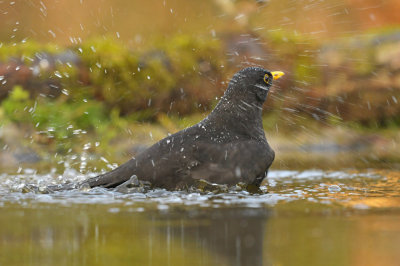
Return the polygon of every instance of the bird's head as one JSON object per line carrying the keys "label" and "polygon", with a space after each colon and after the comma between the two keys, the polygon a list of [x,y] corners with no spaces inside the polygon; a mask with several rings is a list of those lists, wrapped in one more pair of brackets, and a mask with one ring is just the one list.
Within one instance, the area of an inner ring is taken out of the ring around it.
{"label": "bird's head", "polygon": [[258,67],[249,67],[241,70],[235,74],[232,78],[230,82],[227,90],[225,96],[231,99],[238,99],[248,101],[252,103],[262,103],[266,100],[267,96],[269,90],[272,85],[273,81],[278,79],[285,74],[280,71],[271,72],[262,68]]}

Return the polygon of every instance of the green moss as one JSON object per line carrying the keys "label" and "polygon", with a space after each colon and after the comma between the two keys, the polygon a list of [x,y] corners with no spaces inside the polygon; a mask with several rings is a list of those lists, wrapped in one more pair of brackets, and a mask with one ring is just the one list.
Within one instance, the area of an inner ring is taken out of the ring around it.
{"label": "green moss", "polygon": [[[170,111],[170,99],[177,95],[182,87],[190,86],[189,91],[201,85],[198,73],[206,67],[215,72],[219,65],[221,60],[220,46],[216,41],[204,40],[187,36],[177,36],[177,37],[162,41],[157,40],[150,50],[133,50],[112,39],[96,39],[90,40],[75,48],[75,52],[79,54],[83,63],[88,70],[90,86],[84,90],[89,97],[104,102],[110,110],[117,106],[122,115],[137,113],[137,119],[145,119],[154,118],[159,111],[166,112]],[[188,107],[194,104],[187,103]]]}
{"label": "green moss", "polygon": [[30,117],[26,115],[29,113],[30,108],[32,108],[32,102],[29,98],[29,93],[20,86],[15,86],[9,95],[7,99],[2,102],[1,106],[3,112],[7,119],[8,119],[12,122],[30,122]]}
{"label": "green moss", "polygon": [[30,99],[27,91],[23,90],[21,86],[16,86],[10,94],[8,98],[1,103],[1,109],[7,121],[21,125],[29,125],[32,131],[34,128],[37,134],[46,136],[46,139],[50,139],[55,141],[57,145],[63,146],[66,139],[70,140],[77,137],[86,131],[96,132],[106,126],[110,124],[109,120],[102,104],[96,101],[78,102],[68,102],[66,97],[61,97],[54,101],[49,101],[44,98],[38,98],[34,100]]}
{"label": "green moss", "polygon": [[19,59],[25,64],[29,65],[33,62],[34,58],[37,53],[48,52],[46,53],[53,54],[57,53],[61,50],[57,45],[49,43],[47,44],[41,44],[37,42],[33,41],[22,42],[13,44],[3,45],[0,50],[0,62],[5,62],[12,58]]}

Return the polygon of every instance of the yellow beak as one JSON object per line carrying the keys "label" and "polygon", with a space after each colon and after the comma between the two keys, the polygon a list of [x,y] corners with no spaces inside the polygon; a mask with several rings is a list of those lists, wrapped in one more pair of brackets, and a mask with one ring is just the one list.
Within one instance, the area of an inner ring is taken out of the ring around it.
{"label": "yellow beak", "polygon": [[271,72],[272,76],[273,74],[273,79],[276,80],[283,76],[284,74],[284,72],[278,71]]}

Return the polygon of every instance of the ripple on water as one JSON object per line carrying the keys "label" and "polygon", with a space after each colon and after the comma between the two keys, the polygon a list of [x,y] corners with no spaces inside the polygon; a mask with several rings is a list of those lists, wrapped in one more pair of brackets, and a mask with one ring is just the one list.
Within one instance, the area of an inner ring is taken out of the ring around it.
{"label": "ripple on water", "polygon": [[[399,172],[370,170],[362,172],[352,171],[325,171],[319,170],[297,171],[276,170],[270,172],[264,184],[268,193],[258,194],[251,194],[246,191],[230,191],[222,193],[178,191],[169,191],[162,189],[155,189],[142,193],[138,192],[124,193],[102,188],[95,188],[87,190],[74,190],[57,192],[49,194],[41,194],[32,192],[22,193],[23,186],[28,183],[40,187],[62,183],[67,180],[71,182],[79,182],[95,174],[83,175],[75,171],[75,175],[71,174],[73,170],[68,170],[67,176],[57,176],[53,173],[40,175],[33,171],[25,172],[15,175],[0,174],[0,203],[47,203],[67,205],[74,204],[119,204],[128,206],[136,204],[137,208],[131,209],[143,211],[143,207],[137,207],[142,204],[154,204],[159,211],[166,211],[172,206],[193,206],[217,208],[223,206],[241,206],[252,208],[272,207],[281,204],[306,201],[310,204],[327,204],[358,209],[377,208],[396,208],[400,206]],[[117,211],[111,208],[110,212]]]}

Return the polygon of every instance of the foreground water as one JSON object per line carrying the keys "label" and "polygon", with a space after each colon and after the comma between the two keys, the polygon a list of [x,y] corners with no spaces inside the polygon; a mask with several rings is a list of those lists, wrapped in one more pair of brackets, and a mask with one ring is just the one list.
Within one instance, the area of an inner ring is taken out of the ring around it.
{"label": "foreground water", "polygon": [[69,178],[74,180],[85,178],[71,170],[58,178],[54,173],[39,175],[32,170],[26,170],[17,175],[0,175],[0,265],[207,265],[398,265],[400,258],[400,172],[387,170],[343,171],[271,171],[264,187],[268,192],[261,194],[250,194],[245,191],[191,193],[179,191],[152,190],[144,193],[124,193],[99,188],[88,190],[75,190],[50,194],[24,193],[24,184],[31,183],[41,186],[60,182]]}

